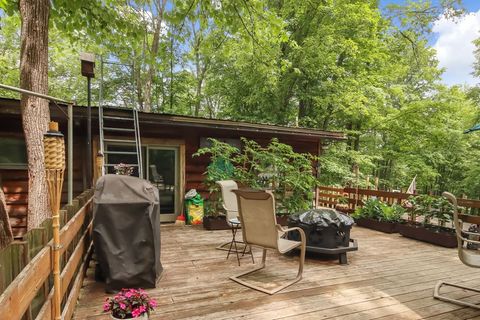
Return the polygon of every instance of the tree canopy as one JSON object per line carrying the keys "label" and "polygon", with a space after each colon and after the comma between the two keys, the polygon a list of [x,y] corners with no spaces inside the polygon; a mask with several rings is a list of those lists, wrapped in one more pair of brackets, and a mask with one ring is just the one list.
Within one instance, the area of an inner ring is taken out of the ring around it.
{"label": "tree canopy", "polygon": [[[443,85],[435,51],[428,42],[432,24],[441,14],[453,19],[463,14],[460,0],[443,0],[434,5],[430,1],[420,0],[380,9],[378,0],[322,0],[310,1],[288,0],[137,0],[133,1],[105,0],[70,1],[55,0],[51,9],[49,70],[50,94],[75,99],[81,104],[86,100],[85,84],[79,73],[78,52],[87,51],[97,54],[97,78],[94,84],[94,98],[98,100],[99,78],[99,59],[123,64],[104,64],[104,103],[138,108],[149,111],[248,121],[343,131],[348,135],[348,142],[331,144],[320,159],[322,183],[342,185],[355,182],[351,167],[359,165],[361,184],[365,185],[367,176],[380,178],[380,186],[396,189],[405,188],[416,174],[421,191],[440,192],[446,190],[478,198],[480,191],[480,140],[477,133],[466,135],[462,132],[475,124],[479,118],[480,88]],[[0,70],[4,84],[18,85],[18,69],[20,17],[14,1],[0,1]],[[475,74],[480,75],[480,62],[476,62]],[[0,91],[1,96],[10,96],[8,92]]]}

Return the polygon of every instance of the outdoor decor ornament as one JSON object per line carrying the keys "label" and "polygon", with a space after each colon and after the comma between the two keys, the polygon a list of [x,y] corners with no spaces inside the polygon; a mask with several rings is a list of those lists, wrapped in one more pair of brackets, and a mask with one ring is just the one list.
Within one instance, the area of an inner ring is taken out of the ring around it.
{"label": "outdoor decor ornament", "polygon": [[120,175],[125,175],[130,176],[132,175],[134,170],[133,166],[126,164],[122,163],[118,163],[120,164],[114,166],[114,168],[115,174]]}
{"label": "outdoor decor ornament", "polygon": [[53,299],[54,311],[54,319],[61,320],[61,291],[60,268],[60,238],[59,231],[60,223],[59,214],[61,198],[65,167],[65,147],[63,134],[58,131],[58,122],[50,122],[48,131],[44,136],[44,142],[45,166],[50,206],[52,213],[53,245],[53,265],[54,287],[54,295]]}

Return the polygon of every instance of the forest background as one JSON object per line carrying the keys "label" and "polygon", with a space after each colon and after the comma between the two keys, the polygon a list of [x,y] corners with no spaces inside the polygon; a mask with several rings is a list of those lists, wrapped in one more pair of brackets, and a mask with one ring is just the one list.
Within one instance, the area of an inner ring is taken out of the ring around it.
{"label": "forest background", "polygon": [[[86,104],[86,82],[79,72],[79,52],[91,52],[97,55],[97,77],[93,83],[93,101],[99,101],[100,59],[116,63],[103,65],[103,104],[138,108],[147,111],[305,127],[346,132],[348,141],[330,144],[321,158],[321,183],[331,185],[354,184],[353,166],[360,169],[360,186],[367,186],[367,177],[379,177],[381,188],[398,189],[407,187],[416,175],[418,191],[439,193],[445,190],[475,198],[480,196],[480,138],[478,133],[464,134],[464,130],[478,122],[480,114],[480,86],[447,86],[441,82],[442,71],[435,52],[428,40],[431,35],[433,23],[440,18],[458,19],[465,13],[460,0],[406,1],[381,7],[377,0],[143,0],[133,1],[107,0],[62,1],[56,0],[51,7],[49,25],[49,94],[75,100],[80,104]],[[0,0],[0,83],[19,86],[20,27],[21,21],[15,1]],[[480,61],[476,61],[473,73],[480,76]],[[19,97],[11,93],[0,90],[0,97]]]}

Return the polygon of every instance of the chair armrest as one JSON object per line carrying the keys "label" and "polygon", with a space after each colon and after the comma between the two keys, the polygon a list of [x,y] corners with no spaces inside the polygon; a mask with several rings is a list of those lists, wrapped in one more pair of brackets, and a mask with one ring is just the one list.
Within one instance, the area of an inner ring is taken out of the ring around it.
{"label": "chair armrest", "polygon": [[473,232],[462,230],[462,234],[470,235],[480,237],[480,233],[476,232]]}
{"label": "chair armrest", "polygon": [[[476,244],[480,244],[480,241],[478,240],[476,240],[465,238],[462,234],[459,238],[464,242]],[[479,236],[479,234],[477,233],[472,233],[468,232],[468,234],[473,234],[471,235]],[[461,231],[464,232],[466,231]],[[458,235],[457,236],[458,238]]]}
{"label": "chair armrest", "polygon": [[301,239],[302,244],[305,245],[306,243],[306,238],[304,230],[298,227],[284,228],[282,228],[278,223],[277,225],[277,229],[282,232],[287,233],[287,232],[296,230],[299,231]]}
{"label": "chair armrest", "polygon": [[467,239],[462,238],[463,241],[466,242],[475,244],[480,245],[480,241]]}

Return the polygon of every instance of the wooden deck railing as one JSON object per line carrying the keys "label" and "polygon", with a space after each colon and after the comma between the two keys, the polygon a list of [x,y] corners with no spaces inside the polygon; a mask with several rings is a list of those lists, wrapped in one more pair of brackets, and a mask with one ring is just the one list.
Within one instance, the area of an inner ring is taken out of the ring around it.
{"label": "wooden deck railing", "polygon": [[[347,211],[352,212],[358,207],[363,206],[364,201],[372,197],[376,197],[380,200],[389,204],[402,204],[402,201],[407,199],[412,196],[412,194],[397,192],[376,190],[346,187],[346,188],[325,186],[321,186],[317,188],[316,195],[316,206],[335,207],[339,202],[339,198],[343,197],[347,199],[348,209]],[[480,214],[480,200],[467,199],[463,198],[458,198],[457,200],[459,205],[466,208],[468,213],[473,214]]]}
{"label": "wooden deck railing", "polygon": [[[22,241],[15,241],[9,246],[0,251],[0,318],[5,319],[24,319],[28,320],[37,319],[53,319],[52,314],[53,279],[52,272],[52,234],[51,219],[47,219],[40,228],[33,229],[25,234]],[[61,272],[62,319],[66,320],[71,319],[76,301],[82,284],[88,258],[91,252],[92,212],[92,202],[93,190],[87,190],[75,199],[72,205],[67,205],[60,211],[61,221],[60,239],[61,243]]]}

